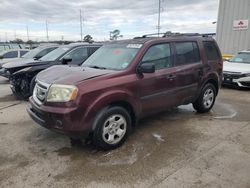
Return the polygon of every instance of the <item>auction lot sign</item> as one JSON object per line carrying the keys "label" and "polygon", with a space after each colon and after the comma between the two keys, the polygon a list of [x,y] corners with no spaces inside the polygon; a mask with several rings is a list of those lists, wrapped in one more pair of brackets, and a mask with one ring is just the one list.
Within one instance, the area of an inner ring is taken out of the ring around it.
{"label": "auction lot sign", "polygon": [[248,24],[249,20],[234,20],[233,25],[233,30],[247,30],[248,28]]}

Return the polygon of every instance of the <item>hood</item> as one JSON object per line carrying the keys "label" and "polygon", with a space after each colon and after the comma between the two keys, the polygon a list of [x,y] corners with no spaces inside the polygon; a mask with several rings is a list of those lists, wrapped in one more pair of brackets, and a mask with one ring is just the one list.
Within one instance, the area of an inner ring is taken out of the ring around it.
{"label": "hood", "polygon": [[238,63],[230,62],[226,61],[225,63],[224,61],[223,71],[230,72],[236,72],[244,74],[246,73],[250,73],[250,64],[242,63]]}
{"label": "hood", "polygon": [[66,65],[58,65],[47,69],[41,72],[37,75],[37,79],[48,84],[54,84],[52,83],[59,84],[69,84],[74,85],[82,81],[95,78],[109,74],[116,73],[117,73],[117,71],[109,70],[102,70],[86,67],[78,67]]}
{"label": "hood", "polygon": [[16,60],[15,60],[7,63],[3,65],[4,68],[9,69],[21,67],[34,66],[39,65],[43,65],[48,63],[49,62],[38,61],[40,60],[29,59],[21,58]]}
{"label": "hood", "polygon": [[18,60],[21,58],[4,58],[6,59],[1,59],[0,61],[0,65],[1,63],[2,65],[9,62]]}

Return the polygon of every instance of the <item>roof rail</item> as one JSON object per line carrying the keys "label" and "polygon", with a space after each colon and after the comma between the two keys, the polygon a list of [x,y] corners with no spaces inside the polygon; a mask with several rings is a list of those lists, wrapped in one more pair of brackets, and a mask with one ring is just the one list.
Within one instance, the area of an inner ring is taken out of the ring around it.
{"label": "roof rail", "polygon": [[[165,33],[158,33],[160,34],[156,33],[143,35],[142,37],[136,37],[133,39],[145,38],[154,36],[159,37],[169,37],[184,36],[195,37],[193,36],[207,37],[211,37],[216,35],[216,33],[206,33],[202,34],[198,33],[177,33],[167,32]],[[160,35],[162,36],[159,36]]]}

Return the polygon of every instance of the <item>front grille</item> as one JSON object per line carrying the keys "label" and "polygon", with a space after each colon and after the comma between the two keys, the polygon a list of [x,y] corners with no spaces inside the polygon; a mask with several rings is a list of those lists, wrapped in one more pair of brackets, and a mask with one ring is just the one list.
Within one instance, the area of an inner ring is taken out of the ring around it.
{"label": "front grille", "polygon": [[224,78],[237,79],[244,77],[244,74],[242,74],[239,72],[223,72],[223,74]]}
{"label": "front grille", "polygon": [[250,82],[240,82],[243,86],[248,87],[250,87]]}
{"label": "front grille", "polygon": [[50,87],[50,85],[45,83],[38,80],[36,80],[36,85],[34,89],[33,96],[34,100],[39,104],[42,104],[46,99],[49,87]]}

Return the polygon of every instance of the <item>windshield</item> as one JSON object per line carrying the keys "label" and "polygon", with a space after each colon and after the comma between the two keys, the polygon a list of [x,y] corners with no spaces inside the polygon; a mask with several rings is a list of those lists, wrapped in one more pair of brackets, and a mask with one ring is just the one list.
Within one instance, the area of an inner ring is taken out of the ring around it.
{"label": "windshield", "polygon": [[83,66],[105,69],[122,70],[128,67],[128,66],[132,61],[141,47],[143,45],[139,44],[122,44],[116,45],[110,45],[104,46],[99,49],[84,62]]}
{"label": "windshield", "polygon": [[52,51],[46,55],[39,59],[39,60],[44,61],[54,61],[67,52],[70,48],[68,47],[60,47]]}
{"label": "windshield", "polygon": [[230,58],[229,62],[238,63],[243,63],[250,64],[250,53],[240,53],[238,54],[231,59]]}
{"label": "windshield", "polygon": [[31,59],[35,57],[43,48],[39,47],[36,48],[28,52],[24,55],[21,57],[24,58]]}

